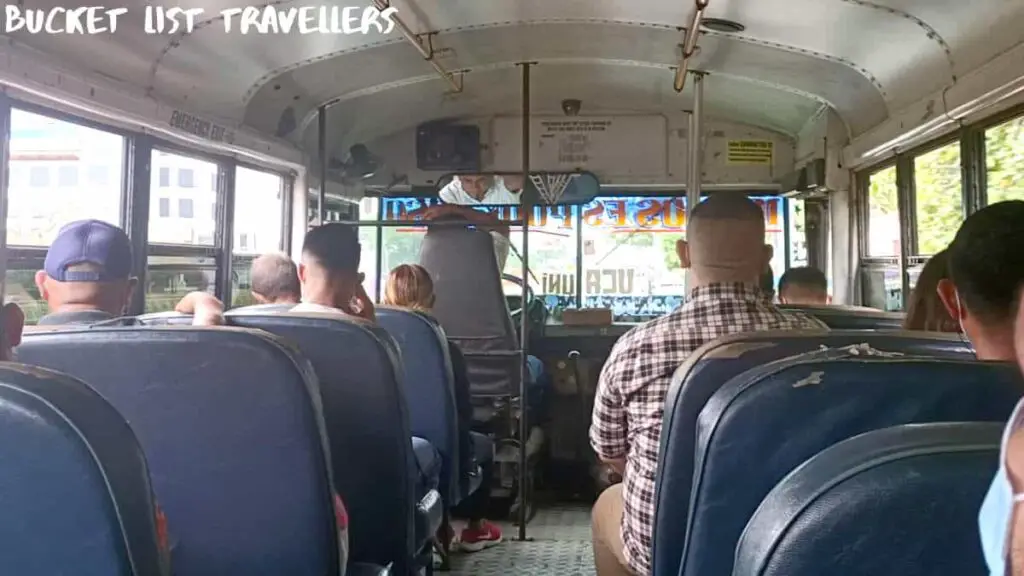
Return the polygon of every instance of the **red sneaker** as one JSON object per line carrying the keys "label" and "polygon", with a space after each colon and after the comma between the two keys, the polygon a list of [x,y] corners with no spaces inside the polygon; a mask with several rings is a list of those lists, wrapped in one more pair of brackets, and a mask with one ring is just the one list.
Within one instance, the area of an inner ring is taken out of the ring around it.
{"label": "red sneaker", "polygon": [[481,521],[479,529],[472,529],[468,527],[462,531],[460,541],[460,548],[466,552],[476,552],[495,545],[502,541],[502,534],[501,530],[498,526],[487,521]]}

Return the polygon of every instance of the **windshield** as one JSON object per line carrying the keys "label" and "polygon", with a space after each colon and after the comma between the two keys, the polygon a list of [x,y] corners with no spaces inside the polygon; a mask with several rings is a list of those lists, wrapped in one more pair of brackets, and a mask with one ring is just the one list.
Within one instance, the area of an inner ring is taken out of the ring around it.
{"label": "windshield", "polygon": [[[555,321],[566,308],[589,307],[611,308],[617,321],[643,320],[669,312],[682,303],[685,291],[684,274],[679,266],[675,242],[685,237],[685,197],[606,196],[581,206],[539,206],[534,209],[529,238],[529,284],[535,296],[542,299]],[[382,279],[397,265],[417,261],[425,228],[413,225],[412,214],[429,199],[389,197],[384,199],[370,198],[363,200],[360,212],[361,220],[410,220],[410,227],[380,227],[380,272]],[[776,281],[785,268],[785,217],[782,198],[760,196],[752,198],[764,209],[768,243],[774,246],[773,270]],[[509,232],[510,247],[503,273],[516,278],[522,278],[523,233],[520,226],[512,226]],[[362,227],[360,233],[363,250],[363,270],[369,279],[376,277],[378,228]],[[476,206],[478,210],[497,213],[504,220],[514,220],[520,217],[517,207]],[[516,282],[507,280],[502,283],[506,296],[520,296],[522,287]],[[379,289],[374,281],[366,288],[379,295]]]}

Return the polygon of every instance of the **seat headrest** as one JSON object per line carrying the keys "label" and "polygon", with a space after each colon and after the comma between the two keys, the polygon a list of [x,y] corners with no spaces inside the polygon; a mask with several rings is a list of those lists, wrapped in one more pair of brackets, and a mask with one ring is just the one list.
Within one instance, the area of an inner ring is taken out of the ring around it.
{"label": "seat headrest", "polygon": [[72,566],[80,574],[160,575],[162,561],[158,541],[154,504],[146,463],[135,436],[125,420],[106,400],[81,381],[57,372],[15,364],[1,364],[0,369],[0,450],[4,462],[0,475],[0,503],[5,519],[0,525],[0,551],[6,572],[13,574],[52,574],[65,572]]}
{"label": "seat headrest", "polygon": [[27,334],[17,352],[20,359],[76,375],[100,392],[135,427],[150,467],[155,491],[166,514],[173,541],[178,541],[172,560],[181,573],[228,574],[326,573],[337,568],[339,561],[331,479],[318,382],[311,366],[290,344],[268,333],[237,328],[145,327],[93,328],[76,331]]}
{"label": "seat headrest", "polygon": [[510,347],[516,347],[515,330],[506,303],[490,233],[480,230],[459,227],[455,228],[431,228],[425,235],[421,244],[420,263],[431,275],[436,299],[432,312],[450,338],[501,338]]}
{"label": "seat headrest", "polygon": [[788,475],[765,497],[745,528],[736,549],[735,573],[753,576],[816,576],[822,574],[899,574],[903,576],[922,576],[938,574],[986,574],[977,531],[977,514],[998,463],[1002,425],[998,423],[942,423],[906,425],[868,432],[825,449]]}

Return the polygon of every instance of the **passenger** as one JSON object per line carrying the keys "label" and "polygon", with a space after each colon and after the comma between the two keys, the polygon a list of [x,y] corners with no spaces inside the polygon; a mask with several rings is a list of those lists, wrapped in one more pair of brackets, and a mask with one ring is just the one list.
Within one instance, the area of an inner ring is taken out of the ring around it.
{"label": "passenger", "polygon": [[1024,278],[1024,201],[1015,200],[992,204],[970,215],[961,226],[948,249],[949,278],[941,279],[938,284],[938,293],[948,313],[957,323],[974,348],[979,360],[1011,361],[1015,359],[1013,340],[1013,325],[1017,291]]}
{"label": "passenger", "polygon": [[[470,384],[466,362],[459,348],[449,340],[448,345],[455,382],[455,397],[457,405],[459,436],[460,470],[471,471],[480,466],[482,478],[491,478],[493,463],[491,459],[477,455],[470,432],[473,421],[473,409],[470,396]],[[385,289],[384,304],[430,313],[435,300],[432,280],[427,270],[417,264],[402,264],[390,272]],[[485,484],[461,503],[453,512],[468,517],[468,525],[460,534],[460,549],[469,552],[475,552],[502,542],[502,533],[500,528],[484,519],[485,511],[489,509],[489,489]]]}
{"label": "passenger", "polygon": [[341,314],[375,322],[374,305],[362,286],[364,277],[358,270],[360,264],[361,248],[355,227],[337,223],[328,223],[311,229],[305,236],[302,252],[302,260],[298,269],[301,288],[302,302],[293,308],[291,312],[307,312]]}
{"label": "passenger", "polygon": [[[1021,303],[1024,277],[1024,201],[1005,201],[988,206],[969,216],[961,226],[948,250],[949,279],[939,280],[939,294],[950,316],[956,320],[972,344],[979,359],[997,361],[1024,361],[1021,356],[1024,307]],[[1024,400],[1016,407],[1003,435],[1002,462],[982,505],[979,515],[979,527],[983,553],[992,576],[1024,573],[1024,514],[1017,513],[1024,496]],[[1017,345],[1015,350],[1015,327]]]}
{"label": "passenger", "polygon": [[689,222],[688,241],[677,241],[677,251],[683,267],[689,269],[691,291],[685,303],[676,311],[631,330],[616,343],[600,375],[589,439],[599,458],[624,476],[624,483],[606,489],[594,505],[592,527],[595,562],[598,576],[633,574],[645,576],[651,572],[651,558],[654,488],[664,403],[673,373],[697,347],[726,334],[769,330],[823,329],[825,325],[804,315],[782,311],[765,300],[758,283],[772,252],[766,244],[763,210],[743,195],[716,193],[694,208]]}
{"label": "passenger", "polygon": [[[114,225],[97,220],[82,220],[68,224],[62,228],[48,250],[44,263],[44,269],[36,272],[35,281],[42,297],[48,304],[50,312],[37,322],[41,325],[95,324],[125,315],[138,281],[131,275],[133,262],[131,243],[124,231]],[[219,316],[223,306],[211,295],[200,292],[187,294],[183,301],[189,307],[197,310],[196,323],[223,323]]]}
{"label": "passenger", "polygon": [[288,255],[281,253],[272,253],[259,256],[251,264],[251,293],[255,301],[259,304],[298,304],[301,300],[301,289],[296,265]]}
{"label": "passenger", "polygon": [[0,310],[0,361],[15,361],[13,349],[20,345],[25,319],[25,315],[18,305],[13,303],[6,303]]}
{"label": "passenger", "polygon": [[778,290],[780,303],[786,305],[797,305],[824,306],[831,303],[831,299],[828,293],[828,282],[824,273],[816,268],[810,267],[796,267],[788,269],[779,280]]}
{"label": "passenger", "polygon": [[908,310],[903,325],[904,329],[911,330],[954,333],[959,333],[958,323],[950,316],[939,297],[938,291],[939,281],[948,278],[948,250],[943,250],[930,258],[921,271],[914,289],[909,300]]}
{"label": "passenger", "polygon": [[762,294],[767,302],[774,303],[775,299],[775,293],[774,272],[770,266],[766,266],[760,277],[760,287]]}

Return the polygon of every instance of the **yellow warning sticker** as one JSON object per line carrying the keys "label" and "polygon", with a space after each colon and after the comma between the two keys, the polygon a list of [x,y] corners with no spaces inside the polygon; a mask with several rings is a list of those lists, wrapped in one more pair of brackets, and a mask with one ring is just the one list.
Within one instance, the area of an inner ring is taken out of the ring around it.
{"label": "yellow warning sticker", "polygon": [[762,140],[730,140],[728,143],[728,148],[727,163],[732,164],[757,165],[772,165],[773,159],[773,142]]}

